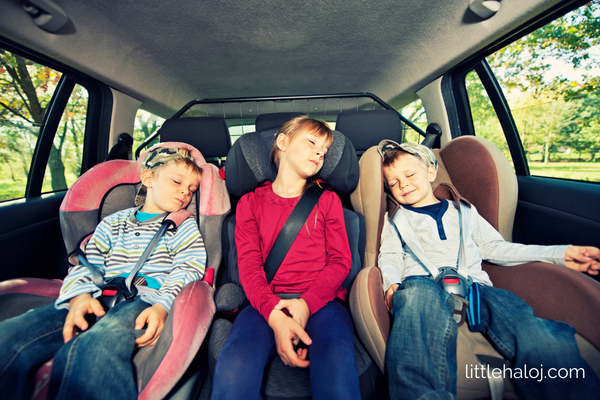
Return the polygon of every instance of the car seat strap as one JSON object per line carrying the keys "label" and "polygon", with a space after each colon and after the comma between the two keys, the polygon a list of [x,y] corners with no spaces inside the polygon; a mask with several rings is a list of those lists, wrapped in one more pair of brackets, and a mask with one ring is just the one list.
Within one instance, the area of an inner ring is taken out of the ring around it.
{"label": "car seat strap", "polygon": [[304,223],[319,200],[324,190],[317,185],[313,185],[304,193],[292,211],[278,235],[270,251],[264,264],[265,272],[268,284],[272,280]]}

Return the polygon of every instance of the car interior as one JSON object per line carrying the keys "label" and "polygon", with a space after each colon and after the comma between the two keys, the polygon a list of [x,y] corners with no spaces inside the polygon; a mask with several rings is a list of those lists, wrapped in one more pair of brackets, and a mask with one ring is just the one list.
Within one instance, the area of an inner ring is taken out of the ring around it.
{"label": "car interior", "polygon": [[[508,242],[543,245],[572,244],[600,247],[600,131],[600,110],[595,87],[600,75],[594,65],[600,56],[600,35],[585,31],[600,19],[600,1],[561,0],[419,1],[414,0],[291,2],[281,1],[203,2],[32,0],[0,0],[0,245],[5,250],[0,260],[0,321],[53,302],[70,267],[77,263],[76,249],[104,216],[131,206],[139,183],[139,160],[152,145],[168,143],[193,147],[202,155],[203,185],[188,210],[195,215],[208,253],[207,279],[184,289],[186,301],[168,322],[176,329],[157,345],[157,354],[141,350],[134,361],[145,381],[139,398],[209,399],[215,362],[245,296],[238,277],[234,231],[237,200],[265,180],[274,180],[275,172],[267,157],[270,141],[277,129],[292,116],[306,115],[329,123],[335,139],[319,176],[341,198],[353,259],[352,272],[344,284],[355,329],[355,349],[363,399],[389,399],[384,353],[392,319],[386,309],[377,261],[384,216],[388,209],[378,144],[381,140],[423,143],[432,148],[441,166],[435,184],[437,197],[451,198],[446,183],[454,186]],[[509,268],[483,263],[495,286],[510,290],[531,305],[537,316],[573,324],[581,354],[600,377],[600,285],[597,277],[547,263],[531,263]],[[497,365],[504,360],[482,335],[459,329],[457,398],[518,398],[509,379],[470,379],[462,373],[467,365]],[[288,368],[276,357],[265,376],[264,397],[270,399],[310,399],[311,393],[307,370]],[[38,371],[33,399],[45,399],[49,362]],[[560,67],[575,75],[548,75]]]}

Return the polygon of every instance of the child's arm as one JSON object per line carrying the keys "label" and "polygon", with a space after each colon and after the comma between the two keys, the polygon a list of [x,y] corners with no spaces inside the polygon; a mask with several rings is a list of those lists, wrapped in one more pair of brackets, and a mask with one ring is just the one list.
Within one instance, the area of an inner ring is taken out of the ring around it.
{"label": "child's arm", "polygon": [[565,260],[568,267],[577,271],[586,272],[591,275],[598,275],[598,271],[600,270],[600,249],[595,247],[571,246],[565,250]]}
{"label": "child's arm", "polygon": [[244,289],[246,295],[252,306],[268,321],[270,314],[281,299],[275,295],[266,280],[265,270],[263,266],[264,262],[261,250],[261,236],[255,213],[254,193],[249,193],[242,197],[237,204],[235,235],[235,241],[238,253],[239,280]]}
{"label": "child's arm", "polygon": [[[61,287],[60,294],[55,303],[57,309],[70,307],[70,300],[82,294],[87,293],[94,297],[98,297],[102,291],[93,283],[91,273],[88,268],[82,265],[76,265],[71,268]],[[112,229],[110,224],[118,222],[119,215],[113,214],[100,222],[86,246],[86,257],[89,262],[97,268],[104,277],[105,271],[105,261],[111,250]]]}
{"label": "child's arm", "polygon": [[84,331],[88,329],[89,325],[85,318],[86,315],[93,314],[98,317],[102,317],[105,313],[104,309],[100,302],[92,297],[90,293],[84,293],[71,299],[69,303],[69,312],[67,315],[63,329],[64,344],[72,339],[79,331]]}
{"label": "child's arm", "polygon": [[[404,258],[403,244],[396,230],[388,220],[387,213],[384,217],[384,225],[382,230],[380,250],[378,258],[378,266],[381,272],[383,289],[387,299],[389,290],[393,285],[395,288],[391,293],[397,289],[398,284],[402,282],[402,273],[404,269]],[[400,209],[396,212],[402,212]],[[390,299],[391,302],[391,294]]]}
{"label": "child's arm", "polygon": [[135,324],[135,329],[140,330],[147,325],[145,333],[135,340],[136,346],[139,347],[151,347],[157,342],[164,327],[165,322],[168,315],[168,311],[164,307],[157,303],[152,306],[147,308],[143,311],[140,314],[136,319]]}
{"label": "child's arm", "polygon": [[[341,202],[338,196],[334,193],[329,191],[324,192],[318,204],[319,213],[324,216],[326,263],[305,292],[300,297],[305,301],[311,313],[313,314],[337,297],[338,290],[348,275],[352,264],[351,255]],[[322,218],[319,214],[318,218]]]}
{"label": "child's arm", "polygon": [[268,324],[273,330],[275,338],[277,351],[285,365],[293,367],[295,366],[305,368],[309,366],[310,362],[306,360],[307,352],[307,348],[300,348],[295,352],[293,347],[301,341],[309,346],[312,342],[309,336],[295,320],[287,316],[280,310],[273,310],[269,317]]}

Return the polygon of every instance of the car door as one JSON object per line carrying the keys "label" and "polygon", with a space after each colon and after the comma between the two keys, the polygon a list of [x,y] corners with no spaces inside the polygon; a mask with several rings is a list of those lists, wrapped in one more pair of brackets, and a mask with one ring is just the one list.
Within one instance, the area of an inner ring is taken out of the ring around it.
{"label": "car door", "polygon": [[578,68],[584,68],[587,62],[596,63],[598,57],[594,51],[583,52],[582,48],[596,46],[599,41],[596,37],[579,37],[575,45],[561,42],[562,29],[585,29],[586,19],[598,12],[598,4],[590,3],[550,21],[542,21],[530,29],[531,33],[491,53],[461,65],[445,77],[447,90],[453,96],[456,119],[454,132],[482,136],[497,145],[512,163],[517,177],[519,193],[514,226],[513,241],[529,244],[571,244],[600,246],[600,164],[598,160],[600,148],[600,102],[592,86],[600,76],[598,69],[591,66],[586,69],[587,77],[577,73]]}
{"label": "car door", "polygon": [[0,260],[0,281],[20,277],[63,278],[67,271],[66,253],[62,238],[59,219],[59,208],[68,187],[82,173],[99,160],[102,137],[101,132],[106,131],[108,122],[101,117],[110,100],[108,96],[110,92],[92,80],[65,68],[55,65],[41,56],[21,50],[6,41],[0,40],[0,70],[1,88],[0,99],[2,103],[0,131],[0,238],[0,247],[3,251]]}

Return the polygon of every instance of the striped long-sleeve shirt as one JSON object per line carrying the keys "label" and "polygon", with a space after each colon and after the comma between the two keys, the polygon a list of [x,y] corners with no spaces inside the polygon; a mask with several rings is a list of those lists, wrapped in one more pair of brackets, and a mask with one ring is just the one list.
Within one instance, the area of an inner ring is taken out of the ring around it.
{"label": "striped long-sleeve shirt", "polygon": [[[141,299],[151,304],[160,304],[169,312],[176,296],[187,283],[201,279],[205,271],[206,253],[202,238],[195,221],[191,216],[181,224],[175,232],[169,230],[163,235],[158,244],[139,272],[156,280],[160,286],[158,290],[141,294]],[[164,214],[142,222],[136,220],[135,213],[139,208],[131,208],[108,216],[98,225],[86,248],[86,256],[89,262],[95,265],[104,275],[105,280],[121,275],[127,276],[134,267],[161,225]],[[70,299],[84,293],[91,293],[96,299],[102,292],[92,281],[92,277],[88,269],[80,265],[72,268],[62,284],[60,295],[55,304],[57,309],[68,308]]]}

